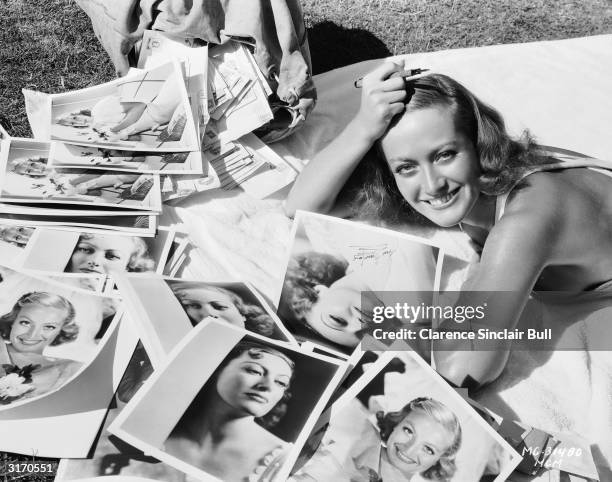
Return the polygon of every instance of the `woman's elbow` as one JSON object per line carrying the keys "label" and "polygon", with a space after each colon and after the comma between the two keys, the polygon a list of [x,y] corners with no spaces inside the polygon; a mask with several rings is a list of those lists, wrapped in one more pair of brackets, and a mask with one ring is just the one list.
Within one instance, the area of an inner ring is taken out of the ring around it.
{"label": "woman's elbow", "polygon": [[507,352],[500,351],[492,352],[485,351],[453,352],[442,351],[438,352],[434,352],[433,356],[437,372],[449,382],[458,387],[468,388],[470,390],[475,390],[494,381],[500,376],[504,369],[508,356]]}

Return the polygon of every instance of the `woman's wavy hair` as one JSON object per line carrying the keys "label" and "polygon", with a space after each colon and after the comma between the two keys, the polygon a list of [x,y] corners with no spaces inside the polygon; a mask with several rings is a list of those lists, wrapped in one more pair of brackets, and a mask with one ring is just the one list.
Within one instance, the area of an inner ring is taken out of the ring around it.
{"label": "woman's wavy hair", "polygon": [[455,457],[461,445],[462,439],[462,431],[460,423],[456,415],[444,404],[432,398],[426,397],[420,397],[412,400],[399,411],[385,413],[381,411],[376,414],[381,440],[386,442],[396,426],[410,413],[418,409],[441,425],[449,434],[452,438],[449,448],[444,452],[433,466],[421,473],[421,477],[438,482],[445,482],[451,479],[456,471]]}
{"label": "woman's wavy hair", "polygon": [[[498,111],[484,103],[459,82],[443,74],[432,74],[406,83],[407,95],[405,102],[405,110],[394,118],[388,127],[387,132],[397,125],[404,114],[427,108],[440,107],[449,109],[453,116],[458,129],[472,141],[479,159],[481,174],[480,179],[482,192],[487,195],[499,195],[507,192],[519,181],[526,170],[531,166],[554,162],[544,155],[527,130],[520,138],[514,139],[507,133],[503,119]],[[349,180],[347,190],[352,193],[354,212],[367,216],[377,216],[390,221],[396,221],[407,218],[424,221],[412,210],[399,191],[394,178],[387,164],[379,140],[369,152]]]}
{"label": "woman's wavy hair", "polygon": [[288,385],[280,401],[266,414],[254,420],[265,429],[269,429],[278,424],[287,411],[287,406],[291,396],[290,387],[291,383],[295,377],[295,364],[293,360],[282,351],[274,347],[245,337],[237,343],[219,365],[211,376],[200,390],[179,421],[173,431],[190,432],[189,428],[193,425],[193,421],[198,419],[202,412],[207,407],[212,393],[216,393],[216,384],[219,377],[226,366],[233,360],[240,357],[243,353],[248,353],[251,358],[256,359],[261,358],[263,353],[267,353],[281,358],[291,367],[292,375]]}
{"label": "woman's wavy hair", "polygon": [[[195,289],[205,287],[206,290],[219,292],[228,296],[239,312],[245,319],[245,329],[261,335],[270,337],[276,331],[276,326],[271,316],[261,307],[254,304],[246,303],[240,295],[229,289],[213,285],[203,284],[200,282],[186,282],[180,281],[176,283],[169,281],[168,284],[179,301],[182,305],[182,293],[184,290]],[[190,319],[194,327],[202,320]]]}
{"label": "woman's wavy hair", "polygon": [[290,259],[286,273],[280,300],[278,312],[281,319],[294,328],[303,327],[310,328],[306,322],[305,317],[319,297],[316,286],[321,285],[329,287],[333,283],[346,275],[349,262],[343,259],[327,253],[309,251],[296,255]]}
{"label": "woman's wavy hair", "polygon": [[14,305],[11,311],[0,317],[0,336],[5,340],[9,340],[12,325],[17,318],[21,309],[29,305],[39,305],[48,308],[52,308],[64,310],[66,314],[60,331],[56,337],[50,344],[52,346],[59,345],[63,343],[74,341],[77,337],[79,332],[79,328],[75,321],[76,312],[71,302],[62,296],[56,294],[45,292],[30,292],[21,296]]}
{"label": "woman's wavy hair", "polygon": [[[149,253],[149,249],[145,241],[141,237],[135,236],[130,236],[134,246],[126,267],[126,271],[131,272],[151,272],[155,270],[155,263]],[[86,241],[94,239],[101,235],[82,233],[79,237],[75,250],[77,249],[78,245],[81,241]],[[72,263],[70,258],[67,268]]]}

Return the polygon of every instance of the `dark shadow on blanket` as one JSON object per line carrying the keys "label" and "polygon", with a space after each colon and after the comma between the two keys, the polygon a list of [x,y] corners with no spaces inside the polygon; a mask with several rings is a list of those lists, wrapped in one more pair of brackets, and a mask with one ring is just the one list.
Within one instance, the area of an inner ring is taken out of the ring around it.
{"label": "dark shadow on blanket", "polygon": [[383,42],[367,30],[359,29],[347,29],[329,21],[325,21],[313,25],[307,28],[308,38],[313,65],[313,74],[317,74],[362,61],[387,57],[392,55]]}

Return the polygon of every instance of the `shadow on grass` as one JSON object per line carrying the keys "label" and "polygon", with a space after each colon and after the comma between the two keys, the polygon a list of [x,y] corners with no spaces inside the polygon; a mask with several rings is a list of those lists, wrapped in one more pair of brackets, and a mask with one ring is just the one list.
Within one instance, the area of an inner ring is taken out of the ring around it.
{"label": "shadow on grass", "polygon": [[369,31],[361,29],[347,29],[329,21],[324,21],[307,28],[309,43],[313,66],[313,74],[317,74],[362,61],[386,57],[392,55],[384,43]]}

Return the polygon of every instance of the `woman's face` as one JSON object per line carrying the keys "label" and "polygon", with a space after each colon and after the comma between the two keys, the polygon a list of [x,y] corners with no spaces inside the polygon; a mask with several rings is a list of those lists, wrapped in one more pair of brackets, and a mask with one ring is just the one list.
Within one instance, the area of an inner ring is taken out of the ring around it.
{"label": "woman's face", "polygon": [[28,242],[35,228],[28,227],[16,226],[14,227],[7,227],[2,230],[2,239],[7,242],[16,244],[21,246],[25,246]]}
{"label": "woman's face", "polygon": [[260,417],[266,415],[282,398],[289,385],[292,374],[292,369],[285,359],[274,354],[259,351],[256,358],[247,351],[231,361],[222,371],[217,379],[216,388],[219,395],[225,402],[245,415]]}
{"label": "woman's face", "polygon": [[231,297],[226,293],[204,287],[200,288],[182,289],[177,296],[181,304],[189,317],[194,323],[198,323],[209,316],[239,327],[244,328],[245,317],[240,312]]}
{"label": "woman's face", "polygon": [[14,171],[18,174],[24,175],[32,177],[42,177],[46,176],[47,172],[47,168],[46,163],[36,159],[27,159],[15,166]]}
{"label": "woman's face", "polygon": [[401,194],[411,207],[438,225],[446,227],[456,225],[467,217],[479,197],[480,189],[479,178],[480,172],[479,161],[473,142],[457,128],[454,117],[449,109],[444,107],[436,107],[417,110],[405,114],[399,121],[381,140],[381,147]]}
{"label": "woman's face", "polygon": [[[308,325],[323,337],[333,342],[344,346],[355,347],[360,341],[359,332],[366,327],[372,318],[373,307],[378,303],[370,289],[363,281],[357,272],[353,272],[341,278],[327,287],[321,285],[317,286],[318,298],[304,317]],[[364,296],[362,301],[362,291]]]}
{"label": "woman's face", "polygon": [[66,126],[79,127],[86,127],[90,125],[92,120],[91,116],[85,114],[79,113],[69,113],[71,114],[66,114],[60,117],[57,121],[58,124]]}
{"label": "woman's face", "polygon": [[115,271],[125,271],[135,248],[133,240],[127,236],[104,236],[96,235],[87,238],[81,237],[78,242],[73,252],[65,271],[74,273],[105,274]]}
{"label": "woman's face", "polygon": [[386,443],[386,452],[390,463],[404,474],[410,476],[416,473],[421,473],[436,464],[443,454],[449,449],[452,442],[452,435],[439,423],[422,410],[417,409],[409,413],[393,430]]}
{"label": "woman's face", "polygon": [[12,325],[9,337],[11,345],[16,351],[24,353],[33,353],[42,354],[43,350],[54,341],[61,331],[67,315],[66,311],[62,309],[32,304],[28,304],[20,309],[15,320]]}

